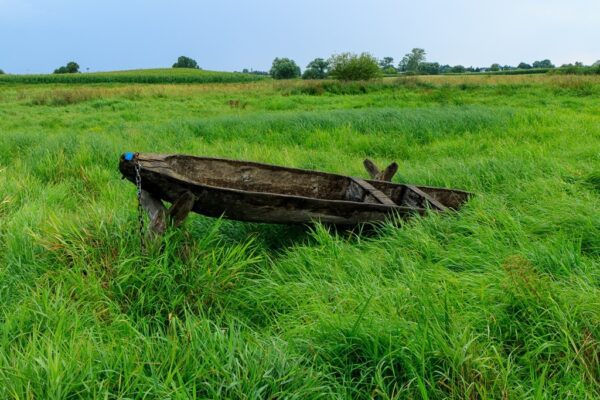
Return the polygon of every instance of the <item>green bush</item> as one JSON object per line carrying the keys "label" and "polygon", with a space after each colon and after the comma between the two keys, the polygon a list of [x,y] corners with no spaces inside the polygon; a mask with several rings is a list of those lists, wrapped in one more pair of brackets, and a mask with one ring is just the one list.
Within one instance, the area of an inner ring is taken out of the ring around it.
{"label": "green bush", "polygon": [[54,74],[65,74],[80,73],[79,69],[80,67],[77,63],[72,61],[66,64],[68,65],[57,68],[59,69],[54,70]]}
{"label": "green bush", "polygon": [[297,64],[292,60],[288,58],[275,58],[272,64],[272,67],[270,71],[270,75],[275,79],[290,79],[300,77],[301,71]]}
{"label": "green bush", "polygon": [[316,58],[307,65],[307,69],[304,72],[302,76],[303,79],[322,79],[326,78],[328,73],[329,63],[325,60],[321,58]]}
{"label": "green bush", "polygon": [[532,67],[535,68],[555,68],[555,67],[549,59],[544,59],[546,60],[537,61],[533,62]]}
{"label": "green bush", "polygon": [[381,74],[377,60],[373,56],[368,53],[363,53],[359,55],[348,52],[331,56],[329,60],[330,70],[330,76],[335,79],[347,81],[362,80],[369,80],[380,76]]}
{"label": "green bush", "polygon": [[440,66],[439,63],[435,62],[423,62],[419,64],[418,68],[418,72],[419,74],[430,75],[434,75],[439,74],[440,70]]}
{"label": "green bush", "polygon": [[185,68],[196,69],[200,69],[197,63],[194,59],[184,56],[180,56],[177,61],[177,62],[173,64],[172,68]]}
{"label": "green bush", "polygon": [[448,72],[442,72],[445,74],[450,75],[454,74],[475,75],[519,75],[538,74],[542,74],[552,70],[548,68],[542,68],[520,69],[509,69],[497,71],[474,72],[470,72],[465,69],[463,72],[454,72],[456,67],[452,67]]}
{"label": "green bush", "polygon": [[293,95],[304,95],[319,96],[324,94],[339,95],[359,95],[377,92],[391,91],[392,92],[401,89],[435,89],[436,85],[419,79],[415,77],[403,76],[394,80],[347,81],[331,80],[325,80],[309,82],[305,82],[300,85],[286,85],[280,87],[281,93],[286,96]]}
{"label": "green bush", "polygon": [[557,74],[580,75],[596,75],[600,74],[600,65],[590,66],[584,66],[566,65],[568,66],[563,66],[551,70],[550,73]]}

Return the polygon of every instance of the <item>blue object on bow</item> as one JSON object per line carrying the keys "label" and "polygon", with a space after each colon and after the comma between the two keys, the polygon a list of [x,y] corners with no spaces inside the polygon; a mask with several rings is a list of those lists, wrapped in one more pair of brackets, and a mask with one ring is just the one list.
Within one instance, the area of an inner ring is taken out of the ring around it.
{"label": "blue object on bow", "polygon": [[124,160],[129,161],[133,160],[134,156],[134,153],[130,152],[126,152],[124,155]]}

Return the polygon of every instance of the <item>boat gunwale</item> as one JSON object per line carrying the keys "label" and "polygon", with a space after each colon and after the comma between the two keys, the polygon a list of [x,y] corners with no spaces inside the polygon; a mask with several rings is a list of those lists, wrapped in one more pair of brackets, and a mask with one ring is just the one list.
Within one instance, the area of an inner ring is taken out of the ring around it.
{"label": "boat gunwale", "polygon": [[[218,157],[207,157],[182,154],[163,154],[141,153],[138,155],[143,157],[142,161],[164,161],[168,158],[173,157],[183,157],[201,160],[209,160],[220,161],[237,164],[248,164],[260,167],[268,167],[272,169],[279,169],[294,172],[301,172],[309,174],[315,174],[323,176],[327,176],[346,179],[351,179],[353,176],[334,173],[317,170],[313,170],[294,167],[289,167],[273,164],[260,162],[230,159]],[[474,193],[460,189],[450,189],[445,187],[431,186],[425,185],[400,183],[360,178],[370,183],[374,183],[379,184],[383,183],[396,186],[401,186],[405,187],[410,186],[417,186],[415,187],[452,192],[457,192],[471,196]],[[220,186],[216,186],[201,184],[204,186],[209,186],[217,188],[221,188]],[[162,157],[159,159],[153,159],[146,156]],[[268,192],[254,192],[257,193],[270,193]],[[301,198],[306,196],[297,196]]]}

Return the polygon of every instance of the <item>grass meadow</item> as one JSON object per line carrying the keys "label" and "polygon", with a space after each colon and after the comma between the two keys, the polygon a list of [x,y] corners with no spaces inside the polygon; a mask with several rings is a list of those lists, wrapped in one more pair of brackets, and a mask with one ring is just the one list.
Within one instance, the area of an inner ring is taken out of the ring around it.
{"label": "grass meadow", "polygon": [[[600,393],[600,76],[525,76],[446,76],[394,79],[365,83],[274,81],[193,84],[83,83],[77,84],[0,82],[0,399],[146,398],[351,399],[599,399]],[[379,224],[373,232],[336,232],[318,224],[306,227],[243,223],[192,215],[181,229],[169,231],[163,241],[140,253],[134,186],[120,177],[116,164],[124,151],[197,154],[252,160],[365,177],[361,161],[368,156],[381,166],[396,159],[400,167],[394,181],[459,188],[477,193],[461,212]]]}

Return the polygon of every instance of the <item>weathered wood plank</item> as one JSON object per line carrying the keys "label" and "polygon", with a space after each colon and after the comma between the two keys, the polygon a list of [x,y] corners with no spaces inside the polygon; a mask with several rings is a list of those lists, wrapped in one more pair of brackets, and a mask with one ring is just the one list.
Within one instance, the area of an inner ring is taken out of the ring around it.
{"label": "weathered wood plank", "polygon": [[439,211],[447,211],[447,207],[431,196],[416,186],[412,185],[406,185],[407,189],[403,199],[407,199],[411,196],[410,192],[418,196],[418,206],[426,206],[423,201],[426,201],[430,207],[435,209]]}
{"label": "weathered wood plank", "polygon": [[377,200],[380,204],[392,206],[396,206],[395,202],[382,192],[374,187],[363,179],[352,177],[354,178],[350,178],[355,182],[361,187],[370,195]]}

